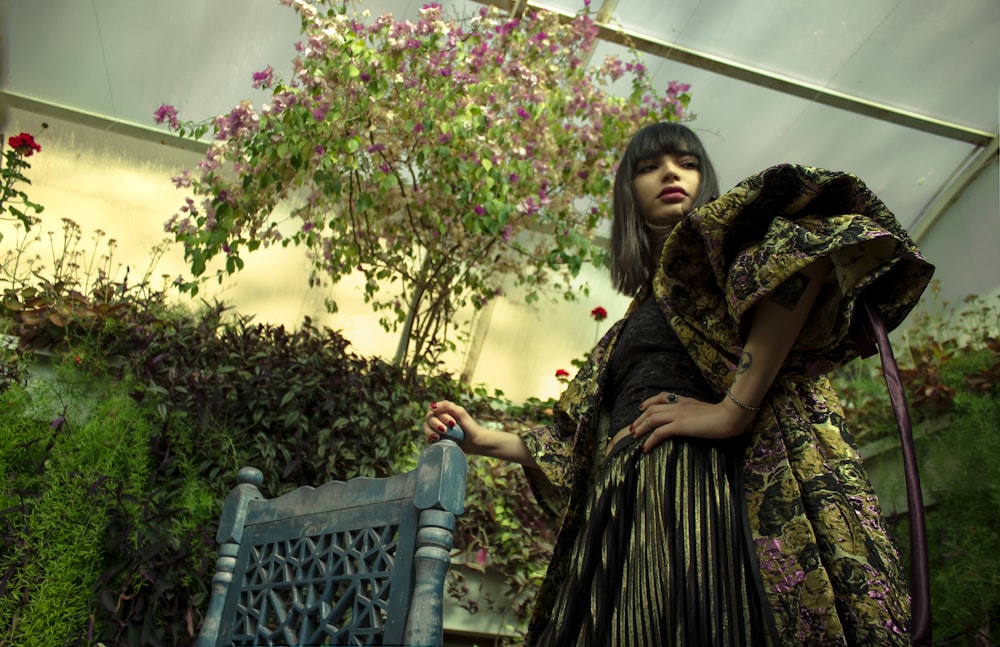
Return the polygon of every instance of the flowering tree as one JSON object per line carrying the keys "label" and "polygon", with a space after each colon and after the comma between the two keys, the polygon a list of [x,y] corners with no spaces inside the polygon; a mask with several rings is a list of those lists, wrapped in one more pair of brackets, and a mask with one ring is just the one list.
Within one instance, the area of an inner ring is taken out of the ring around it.
{"label": "flowering tree", "polygon": [[[569,282],[585,262],[605,263],[603,250],[591,243],[593,229],[606,211],[615,161],[622,143],[645,122],[680,119],[689,100],[688,85],[673,83],[663,92],[654,92],[642,63],[609,58],[597,67],[588,64],[598,30],[587,10],[568,21],[544,11],[513,19],[491,6],[468,18],[446,19],[439,5],[424,6],[416,23],[352,12],[332,0],[281,0],[301,15],[303,36],[290,80],[280,80],[270,67],[254,75],[253,86],[272,90],[271,101],[259,110],[246,101],[208,123],[181,123],[174,108],[163,104],[155,116],[185,136],[200,137],[211,130],[215,139],[196,173],[174,178],[177,185],[192,188],[194,196],[166,225],[183,245],[195,277],[203,277],[209,260],[224,254],[225,266],[218,278],[243,268],[242,252],[277,243],[303,245],[314,265],[309,285],[336,280],[356,271],[366,276],[366,296],[386,329],[401,331],[396,363],[411,368],[434,358],[449,342],[449,327],[459,306],[480,307],[500,294],[505,276],[526,287],[529,301],[545,290],[573,298]],[[276,221],[275,207],[284,199],[291,205],[291,225]],[[181,282],[184,289],[197,291],[198,280]],[[626,91],[611,94],[615,82]]]}

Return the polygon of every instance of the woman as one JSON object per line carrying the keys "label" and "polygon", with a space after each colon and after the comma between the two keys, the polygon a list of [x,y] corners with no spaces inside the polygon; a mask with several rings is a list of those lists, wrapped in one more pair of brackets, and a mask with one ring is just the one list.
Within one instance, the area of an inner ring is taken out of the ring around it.
{"label": "woman", "polygon": [[522,463],[541,506],[562,519],[553,559],[537,599],[527,642],[545,645],[906,645],[909,603],[900,564],[836,398],[823,373],[859,354],[852,322],[861,297],[880,308],[890,327],[897,326],[917,301],[933,270],[881,202],[854,176],[789,165],[767,169],[719,197],[714,170],[697,136],[683,125],[659,123],[642,129],[630,142],[615,177],[611,275],[617,289],[635,297],[628,313],[600,342],[561,399],[554,425],[522,436],[481,427],[461,406],[450,402],[432,403],[422,430],[429,441],[456,421],[466,432],[465,450]]}

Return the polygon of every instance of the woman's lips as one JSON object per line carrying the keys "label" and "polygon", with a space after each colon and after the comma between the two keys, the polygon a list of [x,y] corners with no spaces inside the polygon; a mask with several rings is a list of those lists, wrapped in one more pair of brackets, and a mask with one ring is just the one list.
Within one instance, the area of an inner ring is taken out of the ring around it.
{"label": "woman's lips", "polygon": [[660,193],[658,197],[661,199],[671,201],[678,201],[687,198],[687,193],[681,189],[666,189]]}

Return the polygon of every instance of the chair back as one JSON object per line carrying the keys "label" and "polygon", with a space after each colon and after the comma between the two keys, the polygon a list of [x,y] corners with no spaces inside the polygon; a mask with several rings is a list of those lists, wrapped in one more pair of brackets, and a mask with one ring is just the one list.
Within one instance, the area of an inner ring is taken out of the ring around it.
{"label": "chair back", "polygon": [[196,647],[259,645],[406,645],[416,647],[433,647],[442,645],[442,608],[445,577],[449,566],[456,515],[463,513],[468,460],[455,441],[461,439],[461,429],[424,449],[414,471],[383,479],[356,478],[346,482],[334,481],[318,487],[302,487],[274,499],[265,499],[260,491],[264,475],[254,467],[239,470],[236,486],[225,500],[217,536],[220,546],[209,607]]}

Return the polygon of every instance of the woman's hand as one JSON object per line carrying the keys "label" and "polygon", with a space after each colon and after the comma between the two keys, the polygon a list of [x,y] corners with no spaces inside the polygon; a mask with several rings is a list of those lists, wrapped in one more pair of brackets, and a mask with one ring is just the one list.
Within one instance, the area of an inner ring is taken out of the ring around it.
{"label": "woman's hand", "polygon": [[436,442],[448,428],[457,423],[466,434],[461,446],[467,454],[478,454],[518,463],[530,467],[538,467],[523,441],[518,435],[504,431],[484,428],[460,405],[447,401],[431,402],[421,428],[427,442]]}
{"label": "woman's hand", "polygon": [[432,443],[438,441],[447,429],[453,426],[457,423],[465,433],[465,442],[471,446],[475,445],[475,437],[482,434],[485,430],[479,425],[463,407],[448,401],[431,402],[421,428],[428,443]]}
{"label": "woman's hand", "polygon": [[754,413],[744,409],[728,398],[714,404],[667,392],[663,392],[644,401],[639,407],[641,414],[630,427],[633,438],[646,437],[642,447],[643,452],[649,452],[666,438],[677,436],[684,436],[711,439],[728,439],[742,434],[753,421]]}

